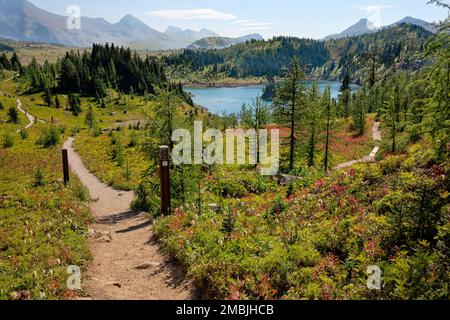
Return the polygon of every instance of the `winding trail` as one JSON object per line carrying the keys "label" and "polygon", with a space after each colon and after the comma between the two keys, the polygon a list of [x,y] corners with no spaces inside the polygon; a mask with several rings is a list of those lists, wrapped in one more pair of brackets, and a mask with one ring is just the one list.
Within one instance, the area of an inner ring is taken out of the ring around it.
{"label": "winding trail", "polygon": [[196,298],[194,287],[191,282],[187,280],[180,267],[161,252],[160,247],[152,234],[152,223],[147,214],[140,212],[135,212],[130,209],[130,204],[134,196],[133,192],[124,192],[115,190],[99,181],[83,164],[82,160],[74,149],[73,138],[69,138],[63,146],[68,150],[70,169],[77,175],[90,192],[91,198],[95,199],[91,204],[91,209],[97,221],[90,232],[91,239],[90,244],[93,259],[86,273],[82,279],[82,286],[93,300],[183,300]]}
{"label": "winding trail", "polygon": [[[36,118],[27,112],[24,108],[22,103],[20,99],[19,99],[15,102],[17,102],[17,109],[26,116],[29,122],[24,128],[24,129],[28,129],[34,125],[36,121]],[[6,83],[6,82],[14,80],[15,78],[19,76],[20,75],[16,75],[8,79],[1,81],[0,82],[1,83]],[[0,91],[0,95],[7,97],[11,97],[10,95]],[[18,129],[15,133],[19,133],[22,129]],[[46,122],[42,120],[37,120],[42,123],[46,123]]]}
{"label": "winding trail", "polygon": [[[17,107],[21,113],[22,112],[28,118],[29,122],[29,124],[25,126],[24,130],[25,129],[28,129],[33,126],[36,121],[36,118],[27,112],[23,107],[22,103],[20,99],[18,99],[17,102]],[[23,129],[18,129],[17,132],[18,133]],[[38,120],[43,123],[45,123],[41,120]]]}
{"label": "winding trail", "polygon": [[[336,167],[337,170],[344,169],[352,166],[356,164],[367,163],[375,162],[376,156],[380,149],[380,147],[376,146],[369,155],[357,160],[354,160],[343,163]],[[379,144],[379,141],[380,143],[382,139],[381,130],[381,124],[378,120],[376,123],[375,121],[372,131],[372,136],[373,140]]]}

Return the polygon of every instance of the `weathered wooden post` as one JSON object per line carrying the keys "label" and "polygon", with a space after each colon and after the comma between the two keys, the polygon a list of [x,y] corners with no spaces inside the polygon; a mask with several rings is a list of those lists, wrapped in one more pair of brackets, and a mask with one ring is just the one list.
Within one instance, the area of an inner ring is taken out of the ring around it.
{"label": "weathered wooden post", "polygon": [[62,152],[63,174],[64,176],[64,182],[66,185],[68,184],[70,180],[69,171],[68,155],[68,151],[67,149],[63,149]]}
{"label": "weathered wooden post", "polygon": [[164,215],[170,214],[171,210],[170,182],[169,151],[169,146],[160,146],[160,165],[161,199],[161,213]]}

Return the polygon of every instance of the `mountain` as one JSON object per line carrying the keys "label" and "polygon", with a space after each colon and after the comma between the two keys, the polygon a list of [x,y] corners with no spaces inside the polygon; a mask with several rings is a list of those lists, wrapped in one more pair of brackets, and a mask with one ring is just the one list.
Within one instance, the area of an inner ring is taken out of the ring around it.
{"label": "mountain", "polygon": [[95,18],[81,17],[81,30],[69,30],[66,25],[67,17],[54,14],[41,9],[26,0],[0,0],[0,37],[22,41],[62,44],[71,46],[86,47],[90,46],[94,43],[114,43],[120,45],[124,45],[134,41],[152,41],[156,47],[169,40],[167,36],[151,28],[136,18],[129,15],[125,17],[117,23],[110,23],[102,18]]}
{"label": "mountain", "polygon": [[334,40],[361,35],[368,34],[391,27],[400,25],[405,23],[421,27],[430,32],[436,33],[437,29],[436,26],[433,24],[423,20],[411,17],[405,17],[399,21],[387,26],[377,28],[367,19],[362,19],[357,23],[347,29],[341,33],[328,36],[323,39],[326,40]]}
{"label": "mountain", "polygon": [[118,23],[111,23],[102,18],[81,17],[81,30],[68,30],[67,25],[67,17],[51,13],[39,8],[27,0],[0,0],[0,38],[22,41],[58,44],[79,47],[89,47],[94,43],[113,43],[117,45],[124,45],[151,50],[177,49],[186,47],[197,40],[207,37],[218,37],[219,35],[207,29],[203,29],[199,31],[183,30],[170,26],[165,33],[153,29],[140,20],[130,15],[126,15]]}
{"label": "mountain", "polygon": [[202,29],[198,32],[190,29],[184,30],[176,27],[170,26],[164,33],[172,38],[177,40],[180,44],[180,49],[188,46],[194,42],[201,39],[206,38],[215,37],[219,37],[219,35],[212,31],[206,29]]}
{"label": "mountain", "polygon": [[258,34],[252,34],[236,38],[222,37],[211,37],[205,38],[198,40],[186,48],[190,50],[207,49],[223,49],[235,45],[247,42],[253,40],[263,40],[262,36]]}
{"label": "mountain", "polygon": [[344,38],[336,40],[322,41],[289,37],[276,37],[272,39],[263,41],[252,41],[219,50],[185,50],[181,52],[176,52],[164,58],[170,75],[174,79],[185,81],[189,75],[194,75],[187,81],[200,82],[205,79],[238,78],[253,77],[282,76],[284,67],[295,57],[301,57],[301,61],[309,78],[316,79],[341,81],[348,69],[351,76],[351,81],[358,84],[363,83],[367,77],[367,68],[360,67],[368,63],[367,54],[372,52],[378,55],[377,77],[382,78],[401,70],[415,71],[419,70],[428,63],[428,59],[419,54],[427,42],[434,34],[419,26],[403,23],[393,26],[384,28],[378,31],[349,38]]}
{"label": "mountain", "polygon": [[426,21],[419,19],[411,17],[406,17],[401,20],[391,25],[392,26],[398,25],[404,23],[410,24],[422,27],[423,28],[426,30],[434,33],[437,32],[437,29],[435,25]]}
{"label": "mountain", "polygon": [[352,26],[343,31],[342,33],[338,34],[331,35],[324,38],[324,40],[336,39],[340,39],[350,37],[357,36],[370,33],[377,31],[377,28],[367,19],[361,19],[361,20]]}

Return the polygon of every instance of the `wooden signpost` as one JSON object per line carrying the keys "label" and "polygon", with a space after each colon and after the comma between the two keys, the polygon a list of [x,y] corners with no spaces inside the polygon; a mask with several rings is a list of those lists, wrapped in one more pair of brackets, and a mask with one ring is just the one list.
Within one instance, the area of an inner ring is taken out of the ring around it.
{"label": "wooden signpost", "polygon": [[169,146],[160,146],[160,164],[161,198],[161,212],[164,216],[170,214],[171,210],[170,184],[169,150]]}
{"label": "wooden signpost", "polygon": [[68,155],[68,151],[67,149],[63,149],[62,152],[63,174],[64,176],[64,182],[66,185],[68,184],[70,180],[69,171]]}

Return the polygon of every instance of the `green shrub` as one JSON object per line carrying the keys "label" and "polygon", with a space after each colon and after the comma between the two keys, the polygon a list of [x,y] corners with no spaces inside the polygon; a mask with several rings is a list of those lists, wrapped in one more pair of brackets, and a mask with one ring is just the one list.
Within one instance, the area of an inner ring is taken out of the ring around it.
{"label": "green shrub", "polygon": [[10,132],[6,132],[3,136],[2,141],[2,145],[4,149],[13,147],[14,143],[14,137]]}
{"label": "green shrub", "polygon": [[43,172],[42,168],[37,168],[35,171],[34,175],[33,184],[34,187],[40,187],[45,185],[46,184],[44,172]]}
{"label": "green shrub", "polygon": [[131,147],[136,147],[138,145],[139,141],[137,133],[133,130],[132,130],[130,134],[130,140],[128,146],[128,147],[133,148]]}
{"label": "green shrub", "polygon": [[74,137],[78,134],[81,130],[78,125],[74,125],[71,130],[71,136]]}
{"label": "green shrub", "polygon": [[79,183],[74,183],[76,184],[72,184],[71,187],[73,193],[76,199],[82,202],[86,202],[90,200],[90,196],[89,192],[84,186]]}
{"label": "green shrub", "polygon": [[21,129],[19,133],[21,138],[24,140],[28,138],[29,136],[29,134],[27,130],[25,129]]}
{"label": "green shrub", "polygon": [[60,143],[60,133],[61,133],[60,129],[55,126],[51,126],[46,128],[41,132],[41,134],[36,143],[39,145],[43,146],[45,148],[56,146]]}
{"label": "green shrub", "polygon": [[122,166],[123,165],[125,160],[124,149],[120,140],[121,139],[117,140],[115,144],[111,147],[110,152],[110,156],[112,161],[116,162],[119,166]]}
{"label": "green shrub", "polygon": [[248,191],[243,184],[239,181],[231,180],[222,180],[218,183],[216,187],[220,189],[219,190],[218,194],[222,197],[227,198],[227,197],[234,198],[241,198],[247,196],[249,192]]}
{"label": "green shrub", "polygon": [[17,109],[15,107],[11,107],[8,111],[8,121],[12,123],[17,124],[19,123],[19,115]]}

